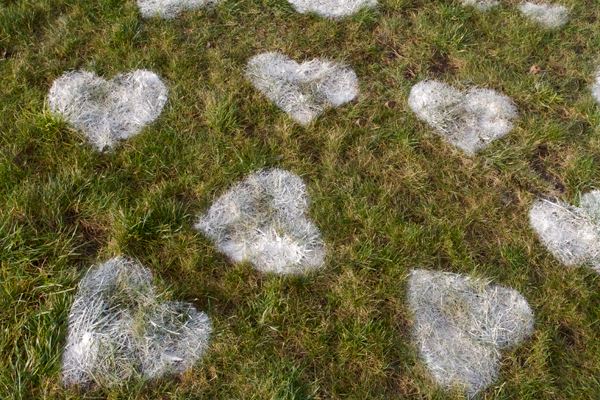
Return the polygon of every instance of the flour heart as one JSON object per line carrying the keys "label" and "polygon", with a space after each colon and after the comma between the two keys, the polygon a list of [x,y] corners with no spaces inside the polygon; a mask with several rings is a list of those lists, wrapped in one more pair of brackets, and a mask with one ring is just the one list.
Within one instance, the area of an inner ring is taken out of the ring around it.
{"label": "flour heart", "polygon": [[554,4],[538,3],[526,1],[519,4],[519,9],[521,13],[533,21],[547,28],[552,29],[560,27],[566,24],[569,18],[569,11],[565,6]]}
{"label": "flour heart", "polygon": [[563,264],[569,266],[588,264],[598,273],[600,273],[600,189],[583,195],[579,207],[575,207],[561,202],[554,202],[546,200],[539,200],[535,202],[529,213],[530,223],[548,250]]}
{"label": "flour heart", "polygon": [[414,315],[413,332],[426,365],[438,384],[445,388],[460,387],[471,396],[488,386],[497,378],[500,358],[499,350],[520,343],[532,334],[534,321],[532,312],[526,300],[517,291],[500,286],[491,285],[484,281],[451,273],[445,273],[418,269],[412,271],[408,283],[408,303]]}
{"label": "flour heart", "polygon": [[358,84],[356,74],[349,68],[340,64],[316,59],[299,64],[284,55],[271,52],[254,56],[248,63],[246,73],[249,80],[253,83],[255,87],[295,120],[305,126],[329,107],[337,107],[354,99],[358,92]]}
{"label": "flour heart", "polygon": [[481,11],[486,11],[500,4],[500,0],[462,0],[462,4],[466,6],[471,6]]}
{"label": "flour heart", "polygon": [[138,7],[143,17],[146,18],[155,17],[155,16],[166,19],[171,19],[176,17],[183,12],[202,8],[213,5],[221,0],[137,0]]}
{"label": "flour heart", "polygon": [[517,110],[511,99],[492,90],[475,88],[462,92],[444,83],[432,80],[419,82],[411,90],[408,102],[410,107],[418,118],[432,126],[444,139],[461,149],[467,154],[472,155],[489,145],[492,141],[502,137],[512,130],[514,120],[517,116]]}
{"label": "flour heart", "polygon": [[334,19],[344,17],[355,13],[364,8],[374,8],[377,4],[377,0],[288,0],[299,13],[315,13],[321,16]]}
{"label": "flour heart", "polygon": [[279,169],[269,169],[256,172],[234,186],[215,201],[206,214],[200,217],[195,227],[215,242],[219,250],[227,255],[232,262],[251,262],[259,271],[285,274],[297,274],[322,266],[325,258],[325,247],[318,229],[308,218],[306,214],[309,204],[306,188],[301,178],[287,171]]}
{"label": "flour heart", "polygon": [[167,89],[158,76],[151,72],[143,70],[137,70],[132,72],[119,75],[108,81],[101,78],[90,72],[80,71],[66,73],[54,82],[49,92],[48,99],[50,109],[54,112],[61,115],[86,135],[91,143],[99,150],[112,147],[119,141],[138,134],[144,126],[154,121],[160,114],[167,100]]}
{"label": "flour heart", "polygon": [[153,289],[151,272],[136,262],[121,257],[117,257],[89,270],[80,283],[76,297],[70,311],[68,336],[63,358],[63,380],[66,385],[90,385],[111,386],[121,384],[132,378],[152,379],[168,374],[183,372],[193,366],[206,350],[212,328],[209,318],[188,303],[159,301],[161,296]]}
{"label": "flour heart", "polygon": [[592,86],[592,94],[595,100],[599,103],[600,103],[600,70],[598,70],[595,77],[595,80]]}

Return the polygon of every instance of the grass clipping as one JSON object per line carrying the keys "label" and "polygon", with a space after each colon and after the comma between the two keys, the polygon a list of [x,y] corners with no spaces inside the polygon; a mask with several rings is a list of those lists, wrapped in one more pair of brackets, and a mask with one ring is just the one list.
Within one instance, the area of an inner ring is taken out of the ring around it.
{"label": "grass clipping", "polygon": [[569,18],[569,10],[564,6],[556,4],[537,3],[528,1],[520,4],[519,9],[521,13],[533,21],[547,28],[552,29],[558,28],[566,24]]}
{"label": "grass clipping", "polygon": [[202,355],[207,348],[212,328],[208,317],[187,303],[166,301],[162,303],[152,284],[152,277],[150,271],[134,261],[117,257],[89,270],[80,283],[77,295],[70,311],[68,336],[63,358],[62,378],[66,385],[89,386],[93,384],[101,386],[114,386],[131,379],[152,379],[168,374],[180,373],[191,367]]}
{"label": "grass clipping", "polygon": [[195,227],[214,241],[220,251],[227,255],[233,262],[251,262],[259,271],[285,274],[297,274],[323,266],[326,250],[319,231],[306,215],[309,204],[306,188],[301,178],[287,171],[279,169],[266,169],[252,174],[232,188],[215,201],[206,214],[201,217]]}
{"label": "grass clipping", "polygon": [[418,82],[411,90],[408,101],[410,107],[417,117],[430,125],[446,140],[462,150],[467,154],[471,155],[488,146],[491,142],[508,134],[513,129],[513,121],[517,116],[517,109],[511,99],[490,89],[472,88],[464,92],[456,89],[444,83],[433,80]]}
{"label": "grass clipping", "polygon": [[354,99],[358,93],[358,81],[355,73],[349,68],[338,63],[316,59],[304,62],[300,64],[279,53],[270,52],[257,55],[250,59],[247,66],[246,75],[256,88],[299,123],[303,125],[307,125],[327,108],[340,106]]}
{"label": "grass clipping", "polygon": [[142,16],[145,18],[158,17],[165,19],[171,19],[186,11],[190,11],[210,6],[215,4],[220,0],[137,0],[138,7]]}
{"label": "grass clipping", "polygon": [[377,4],[377,0],[288,0],[299,13],[314,13],[327,18],[336,19],[345,17],[356,13],[364,8],[374,8]]}
{"label": "grass clipping", "polygon": [[595,190],[582,196],[579,207],[572,206],[561,202],[554,202],[547,200],[539,200],[535,202],[529,213],[531,227],[535,230],[546,247],[559,261],[568,266],[588,264],[598,273],[600,273],[600,190]]}
{"label": "grass clipping", "polygon": [[411,272],[408,285],[408,301],[414,315],[414,323],[413,330],[422,356],[429,370],[437,382],[444,388],[461,388],[471,397],[497,380],[500,358],[499,350],[516,345],[532,334],[534,322],[533,314],[526,300],[515,290],[490,284],[484,281],[450,273],[445,273],[416,269]]}
{"label": "grass clipping", "polygon": [[114,146],[121,140],[126,139],[139,133],[143,127],[152,122],[159,116],[167,100],[168,91],[166,87],[157,75],[149,71],[143,70],[137,70],[132,72],[116,76],[112,80],[107,81],[91,72],[83,71],[68,72],[54,82],[48,94],[48,101],[50,108],[53,112],[63,116],[67,120],[77,129],[83,132],[94,147],[101,151]]}

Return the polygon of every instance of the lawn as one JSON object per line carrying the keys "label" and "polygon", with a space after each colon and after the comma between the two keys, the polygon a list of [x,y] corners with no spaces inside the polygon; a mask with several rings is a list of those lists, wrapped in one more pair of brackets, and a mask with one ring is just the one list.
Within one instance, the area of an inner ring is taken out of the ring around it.
{"label": "lawn", "polygon": [[[572,9],[570,22],[559,30],[545,30],[521,16],[512,0],[484,13],[451,0],[380,0],[379,7],[336,21],[297,12],[284,0],[242,1],[224,0],[213,9],[187,12],[172,20],[141,18],[134,0],[1,0],[0,9],[0,399],[214,399],[461,399],[435,385],[415,346],[411,331],[413,319],[406,300],[407,277],[413,267],[452,272],[486,279],[521,292],[536,314],[533,337],[503,354],[499,379],[480,395],[485,399],[600,399],[600,276],[588,268],[566,268],[548,252],[529,225],[528,212],[535,199],[542,196],[576,204],[582,194],[600,186],[600,108],[589,91],[600,62],[600,10],[597,0],[559,0]],[[182,376],[83,391],[61,385],[61,359],[67,331],[67,317],[80,279],[90,266],[122,254],[137,259],[153,272],[157,285],[208,314],[213,322],[212,343],[202,360]],[[310,216],[321,231],[328,250],[324,268],[303,276],[264,275],[247,264],[232,264],[192,225],[217,197],[248,174],[265,167],[281,167],[302,176],[311,199]],[[107,152],[98,152],[70,124],[50,112],[46,98],[53,81],[69,70],[85,69],[107,78],[135,69],[148,69],[162,77],[170,92],[163,114],[139,134]],[[428,77],[462,88],[473,85],[494,89],[512,98],[520,112],[513,131],[472,157],[444,141],[414,115],[406,103],[411,86]],[[358,76],[359,95],[352,103],[327,111],[306,128],[298,124],[255,89],[243,73],[252,55],[275,50],[299,61],[321,57],[349,64]]]}

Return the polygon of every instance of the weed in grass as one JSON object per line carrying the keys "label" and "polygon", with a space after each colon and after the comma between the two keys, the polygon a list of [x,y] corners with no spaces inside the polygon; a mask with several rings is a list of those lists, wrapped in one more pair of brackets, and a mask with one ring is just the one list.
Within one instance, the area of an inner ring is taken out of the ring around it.
{"label": "weed in grass", "polygon": [[539,4],[534,2],[527,1],[519,4],[519,9],[523,15],[543,26],[550,29],[558,28],[566,24],[569,18],[569,11],[567,7],[557,4],[549,4],[543,3]]}
{"label": "weed in grass", "polygon": [[374,8],[377,4],[377,0],[289,0],[296,10],[301,13],[315,13],[321,16],[334,19],[352,15],[365,8]]}
{"label": "weed in grass", "polygon": [[507,134],[513,127],[512,121],[517,117],[517,110],[511,99],[492,90],[475,88],[462,92],[442,82],[432,80],[419,82],[411,89],[408,102],[411,108],[419,118],[429,124],[439,132],[447,141],[463,150],[467,154],[472,155],[489,145],[492,141],[500,138]]}
{"label": "weed in grass", "polygon": [[492,285],[485,281],[456,274],[422,270],[411,271],[408,286],[408,301],[415,318],[413,331],[422,356],[429,370],[437,382],[443,387],[449,388],[461,387],[471,396],[482,390],[496,380],[498,374],[500,357],[499,350],[513,346],[523,341],[532,334],[534,321],[532,312],[526,300],[516,291],[508,288]]}
{"label": "weed in grass", "polygon": [[340,106],[354,99],[358,93],[358,81],[354,71],[343,65],[334,62],[316,59],[304,62],[299,64],[282,54],[271,52],[254,56],[248,63],[246,74],[255,87],[295,120],[302,125],[307,125],[327,108]]}
{"label": "weed in grass", "polygon": [[547,200],[539,200],[534,203],[529,215],[531,225],[547,248],[559,261],[568,266],[590,264],[596,272],[600,273],[600,191],[596,190],[582,196],[579,208],[560,202],[554,202]]}
{"label": "weed in grass", "polygon": [[199,220],[195,226],[215,242],[220,250],[234,262],[250,261],[259,271],[268,272],[297,274],[322,266],[325,256],[325,247],[318,229],[307,217],[306,213],[309,203],[305,185],[301,178],[287,171],[276,169],[270,169],[254,173],[222,195]]}
{"label": "weed in grass", "polygon": [[160,377],[166,374],[181,373],[188,369],[200,358],[207,348],[212,327],[206,314],[199,312],[190,304],[170,301],[160,302],[161,295],[155,292],[150,271],[136,262],[121,257],[117,257],[89,270],[81,282],[69,315],[69,330],[63,358],[63,380],[66,385],[79,385],[85,387],[95,384],[102,386],[110,386],[122,384],[131,379],[151,379]]}
{"label": "weed in grass", "polygon": [[63,116],[78,129],[82,131],[97,150],[102,150],[115,146],[119,141],[138,134],[143,127],[152,122],[159,116],[167,100],[168,90],[158,76],[150,71],[138,70],[117,76],[108,82],[91,72],[79,71],[66,73],[54,82],[48,94],[48,103],[52,111]]}

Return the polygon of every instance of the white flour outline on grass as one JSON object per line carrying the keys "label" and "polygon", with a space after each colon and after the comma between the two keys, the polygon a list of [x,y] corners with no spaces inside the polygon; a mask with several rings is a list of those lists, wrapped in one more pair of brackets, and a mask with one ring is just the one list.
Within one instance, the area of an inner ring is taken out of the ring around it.
{"label": "white flour outline on grass", "polygon": [[555,202],[543,199],[537,200],[533,205],[529,214],[530,224],[546,248],[563,264],[567,266],[590,265],[596,273],[600,273],[600,190],[595,190],[582,196],[579,208],[559,201]]}
{"label": "white flour outline on grass", "polygon": [[533,21],[549,29],[556,29],[566,24],[569,19],[569,9],[564,6],[557,4],[541,3],[537,3],[529,1],[526,1],[521,3],[518,7],[522,14]]}
{"label": "white flour outline on grass", "polygon": [[118,75],[108,81],[91,72],[83,71],[77,71],[65,73],[53,83],[48,95],[48,101],[51,111],[61,115],[77,129],[83,132],[94,147],[101,151],[114,146],[120,141],[138,134],[146,126],[158,118],[167,100],[168,90],[159,77],[150,71],[142,70],[135,71]]}
{"label": "white flour outline on grass", "polygon": [[518,115],[516,107],[510,98],[491,89],[471,88],[465,91],[461,91],[445,83],[433,80],[426,80],[418,83],[412,87],[408,101],[410,107],[419,119],[427,123],[435,129],[440,136],[469,155],[473,155],[480,150],[488,146],[491,142],[504,136],[512,130],[514,121]]}
{"label": "white flour outline on grass", "polygon": [[297,63],[286,56],[275,52],[260,54],[251,58],[248,63],[246,70],[246,76],[257,89],[300,124],[307,125],[327,108],[338,107],[353,100],[358,95],[358,80],[353,70],[341,64],[325,60],[315,59],[301,63]]}
{"label": "white flour outline on grass", "polygon": [[70,310],[67,340],[63,355],[62,375],[65,385],[79,385],[85,388],[92,385],[107,386],[120,385],[130,379],[153,379],[169,374],[179,374],[192,367],[202,356],[208,346],[212,328],[210,320],[206,314],[198,311],[189,303],[161,300],[162,293],[157,293],[153,286],[151,272],[135,261],[120,256],[89,269],[79,284],[76,296]]}
{"label": "white flour outline on grass", "polygon": [[326,253],[325,246],[319,230],[307,215],[309,203],[306,187],[301,178],[290,172],[276,168],[255,172],[231,188],[214,202],[206,213],[199,218],[194,227],[214,241],[220,251],[227,255],[230,260],[235,263],[247,261],[253,264],[259,271],[283,274],[300,274],[323,266]]}
{"label": "white flour outline on grass", "polygon": [[483,280],[457,274],[416,269],[411,272],[408,283],[408,302],[414,316],[413,332],[421,354],[428,369],[439,385],[447,389],[458,387],[464,390],[469,396],[473,396],[491,384],[497,379],[501,355],[500,350],[518,345],[533,333],[534,320],[533,313],[526,300],[515,290],[497,285],[492,285]]}

